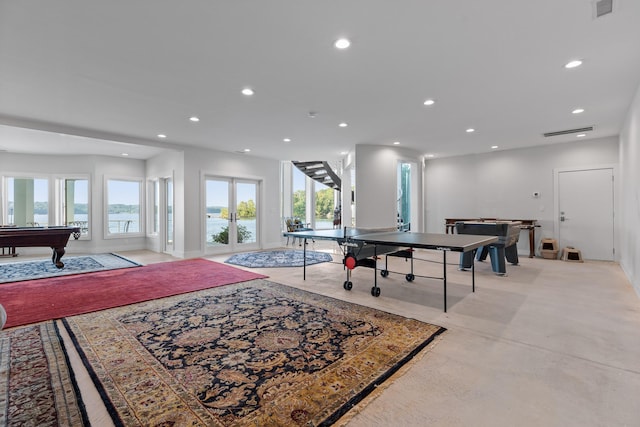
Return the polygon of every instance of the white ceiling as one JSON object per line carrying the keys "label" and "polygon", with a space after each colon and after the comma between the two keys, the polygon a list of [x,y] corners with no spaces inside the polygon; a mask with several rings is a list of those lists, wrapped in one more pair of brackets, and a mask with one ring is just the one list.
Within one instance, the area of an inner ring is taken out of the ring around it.
{"label": "white ceiling", "polygon": [[[75,138],[66,150],[117,155],[126,148],[139,150],[138,158],[153,156],[160,147],[198,146],[234,152],[249,147],[251,156],[301,160],[333,160],[357,144],[391,144],[396,141],[425,155],[447,156],[491,151],[492,144],[507,149],[577,140],[575,134],[544,139],[542,133],[594,125],[585,139],[617,135],[640,81],[640,0],[614,0],[614,13],[595,20],[592,0],[446,0],[297,0],[173,1],[169,0],[105,1],[0,1],[0,125],[0,150],[49,152],[72,135],[98,138]],[[352,40],[351,48],[341,51],[333,48],[333,42],[344,35]],[[583,66],[569,71],[562,66],[571,59],[583,59]],[[256,91],[251,98],[239,93],[247,85]],[[423,100],[434,97],[436,104],[425,108]],[[586,111],[578,116],[570,112],[579,106]],[[194,114],[202,119],[196,124],[187,119]],[[111,147],[108,139],[127,144]],[[54,133],[28,132],[25,128],[49,131]],[[155,136],[160,133],[168,135],[164,141]],[[350,125],[339,129],[342,120]]]}

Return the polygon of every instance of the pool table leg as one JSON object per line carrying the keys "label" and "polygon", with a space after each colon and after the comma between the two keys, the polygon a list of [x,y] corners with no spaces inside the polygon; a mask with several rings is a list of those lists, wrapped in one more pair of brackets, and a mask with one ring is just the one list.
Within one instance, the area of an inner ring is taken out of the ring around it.
{"label": "pool table leg", "polygon": [[64,263],[60,260],[65,253],[65,248],[63,247],[59,247],[57,248],[53,248],[52,261],[56,266],[56,267],[60,269],[64,267]]}

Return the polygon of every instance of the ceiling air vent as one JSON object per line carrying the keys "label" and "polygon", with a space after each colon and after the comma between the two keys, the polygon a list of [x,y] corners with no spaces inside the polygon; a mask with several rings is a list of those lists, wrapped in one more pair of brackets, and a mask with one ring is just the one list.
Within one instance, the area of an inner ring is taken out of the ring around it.
{"label": "ceiling air vent", "polygon": [[581,128],[559,131],[544,133],[543,135],[546,137],[550,137],[564,135],[576,133],[580,133],[584,132],[593,131],[593,126],[588,126],[590,127],[585,127]]}
{"label": "ceiling air vent", "polygon": [[596,0],[594,3],[594,10],[595,18],[598,18],[605,15],[612,13],[613,7],[613,0]]}

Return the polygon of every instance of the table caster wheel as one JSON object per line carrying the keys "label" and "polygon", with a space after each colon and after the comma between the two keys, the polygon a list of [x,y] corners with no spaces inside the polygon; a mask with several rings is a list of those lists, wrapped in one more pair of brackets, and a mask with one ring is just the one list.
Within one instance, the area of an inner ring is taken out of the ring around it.
{"label": "table caster wheel", "polygon": [[380,273],[382,277],[387,277],[389,275],[389,271],[387,270],[381,270]]}
{"label": "table caster wheel", "polygon": [[351,281],[345,281],[343,284],[343,288],[350,291],[352,289],[352,285],[353,286]]}
{"label": "table caster wheel", "polygon": [[406,275],[406,281],[411,282],[414,280],[415,280],[415,275],[410,273]]}
{"label": "table caster wheel", "polygon": [[372,287],[371,290],[371,295],[375,297],[379,297],[381,292],[379,287]]}

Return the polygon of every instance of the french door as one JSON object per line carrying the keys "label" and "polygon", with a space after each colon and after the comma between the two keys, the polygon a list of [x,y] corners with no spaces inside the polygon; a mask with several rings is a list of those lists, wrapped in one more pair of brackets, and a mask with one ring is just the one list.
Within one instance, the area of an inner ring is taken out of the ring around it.
{"label": "french door", "polygon": [[205,253],[237,252],[237,251],[258,249],[260,245],[259,238],[259,182],[254,180],[223,177],[205,177],[205,224],[204,231]]}

